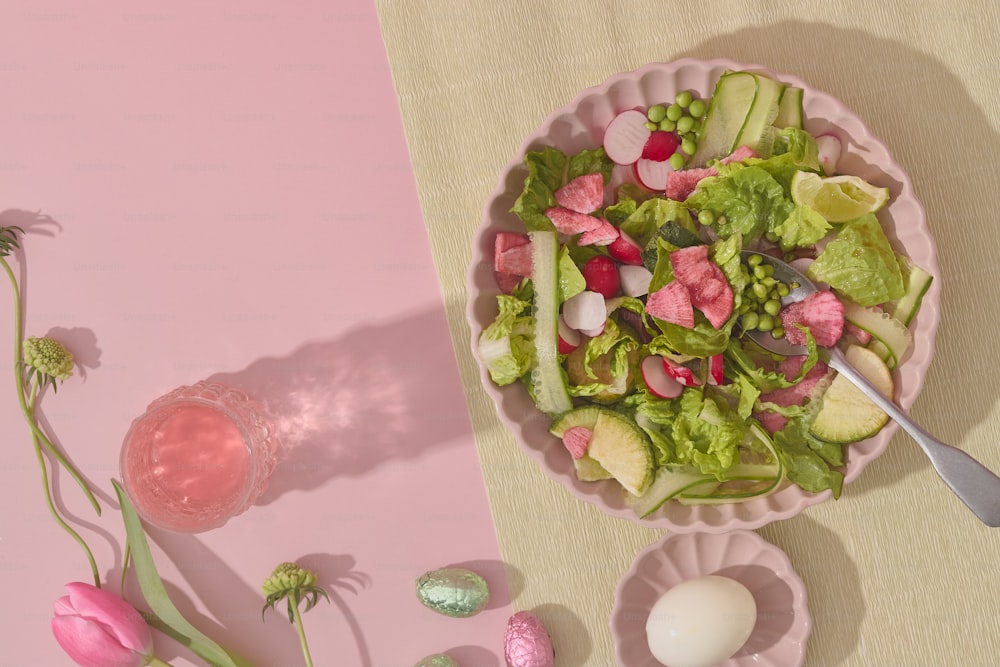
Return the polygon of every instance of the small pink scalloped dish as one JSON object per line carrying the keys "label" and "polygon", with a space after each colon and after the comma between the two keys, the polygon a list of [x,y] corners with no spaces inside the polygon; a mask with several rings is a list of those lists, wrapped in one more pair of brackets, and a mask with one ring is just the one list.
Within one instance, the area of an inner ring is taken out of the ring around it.
{"label": "small pink scalloped dish", "polygon": [[749,639],[733,656],[721,663],[718,667],[798,667],[802,665],[812,624],[806,601],[805,587],[785,553],[752,531],[733,531],[725,534],[697,533],[671,535],[642,551],[617,586],[614,605],[609,623],[618,663],[621,667],[662,667],[649,650],[646,632],[646,622],[652,607],[662,595],[679,584],[709,575],[726,577],[741,583],[753,596],[757,610],[757,619]]}
{"label": "small pink scalloped dish", "polygon": [[[645,525],[677,532],[703,531],[712,532],[754,528],[796,515],[805,508],[833,497],[830,491],[812,494],[789,482],[771,494],[738,503],[691,505],[670,501],[642,519],[628,506],[621,486],[613,480],[586,482],[577,478],[575,466],[562,441],[548,432],[552,421],[537,409],[520,381],[501,387],[493,383],[478,350],[479,336],[496,318],[499,289],[494,272],[494,244],[499,232],[524,232],[524,224],[510,210],[523,188],[527,173],[524,163],[525,154],[550,145],[568,154],[601,146],[604,129],[623,109],[644,108],[670,100],[680,91],[690,90],[703,97],[710,96],[719,77],[728,70],[746,70],[759,72],[803,90],[804,129],[814,136],[834,132],[843,143],[839,172],[861,177],[875,185],[889,188],[890,201],[877,215],[893,247],[937,277],[936,248],[926,222],[924,210],[914,194],[909,178],[887,149],[854,113],[832,96],[813,89],[795,77],[774,73],[763,67],[724,60],[705,61],[686,59],[668,63],[651,64],[632,72],[616,75],[598,86],[585,90],[566,106],[551,113],[537,130],[528,136],[500,176],[499,183],[486,204],[482,221],[473,240],[471,265],[467,275],[467,317],[471,330],[471,346],[480,364],[482,385],[495,403],[497,414],[523,451],[536,460],[547,476],[566,488],[579,499],[594,504],[608,514]],[[934,280],[924,297],[917,318],[910,324],[914,342],[906,360],[894,371],[897,402],[907,410],[918,394],[931,361],[939,316],[940,280]],[[847,447],[844,483],[855,480],[867,464],[882,453],[897,428],[891,421],[875,436]]]}

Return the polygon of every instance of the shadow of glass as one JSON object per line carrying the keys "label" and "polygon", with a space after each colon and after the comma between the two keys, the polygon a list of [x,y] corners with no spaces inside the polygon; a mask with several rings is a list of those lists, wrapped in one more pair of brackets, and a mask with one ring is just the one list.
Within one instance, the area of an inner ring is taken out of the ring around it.
{"label": "shadow of glass", "polygon": [[758,531],[764,539],[785,551],[791,561],[796,572],[803,581],[807,592],[806,601],[812,620],[812,630],[807,644],[806,663],[810,654],[825,656],[830,667],[843,664],[855,653],[860,639],[860,628],[866,614],[865,600],[859,583],[860,577],[857,567],[845,549],[839,536],[824,526],[801,514],[793,520],[769,524]]}
{"label": "shadow of glass", "polygon": [[[938,397],[960,377],[962,387],[991,387],[998,368],[970,351],[982,348],[984,332],[992,331],[1000,318],[1000,281],[996,281],[996,257],[1000,255],[1000,235],[991,232],[991,224],[967,225],[962,222],[983,217],[983,199],[995,190],[996,177],[989,167],[1000,150],[1000,141],[995,128],[963,83],[945,64],[914,48],[858,30],[817,23],[791,21],[774,25],[749,27],[707,40],[677,56],[709,59],[724,56],[739,62],[758,63],[760,43],[783,44],[763,66],[799,77],[815,88],[835,95],[860,116],[909,174],[916,194],[926,210],[928,223],[937,245],[941,290],[941,317],[934,360],[923,384],[934,386]],[[974,427],[990,415],[997,401],[995,391],[963,391],[954,401],[961,409],[946,409],[917,400],[911,411],[913,418],[941,440],[968,450],[976,444],[967,441]],[[908,478],[927,469],[928,461],[904,433],[895,436],[885,454],[872,464],[856,485],[859,491],[907,483]],[[1000,449],[982,447],[975,453],[986,466],[1000,470]],[[927,100],[942,100],[942,104],[929,104]]]}
{"label": "shadow of glass", "polygon": [[362,327],[330,341],[307,343],[286,357],[259,359],[240,372],[214,374],[210,379],[242,390],[265,405],[272,416],[281,445],[280,462],[257,504],[268,505],[290,490],[314,490],[335,477],[359,477],[387,460],[416,458],[431,447],[444,446],[469,433],[470,427],[465,406],[460,383],[443,376],[456,366],[442,310],[423,312],[388,324]]}

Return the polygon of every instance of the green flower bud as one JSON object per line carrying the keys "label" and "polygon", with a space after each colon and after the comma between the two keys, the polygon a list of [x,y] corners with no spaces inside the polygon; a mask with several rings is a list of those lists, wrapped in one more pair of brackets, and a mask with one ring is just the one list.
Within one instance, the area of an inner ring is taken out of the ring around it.
{"label": "green flower bud", "polygon": [[60,343],[50,338],[29,337],[23,343],[23,358],[26,365],[34,369],[41,375],[54,380],[64,381],[71,376],[74,365],[74,356]]}

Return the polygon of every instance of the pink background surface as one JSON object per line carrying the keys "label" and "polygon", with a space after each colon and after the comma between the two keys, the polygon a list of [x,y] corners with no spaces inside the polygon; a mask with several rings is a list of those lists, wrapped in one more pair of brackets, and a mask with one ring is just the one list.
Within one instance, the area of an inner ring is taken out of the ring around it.
{"label": "pink background surface", "polygon": [[[149,401],[177,386],[212,377],[247,389],[276,409],[291,452],[260,503],[219,530],[192,536],[151,531],[160,570],[179,607],[205,632],[264,666],[302,664],[294,629],[277,613],[261,622],[259,586],[279,562],[295,559],[317,570],[332,596],[304,617],[316,665],[406,666],[433,652],[447,651],[465,667],[498,667],[510,601],[425,231],[374,6],[367,2],[333,3],[316,0],[283,6],[261,2],[190,3],[156,6],[117,1],[86,8],[72,2],[6,2],[0,12],[0,195],[1,223],[27,226],[26,261],[18,266],[27,287],[27,335],[51,334],[72,348],[81,365],[73,379],[41,401],[43,418],[70,456],[109,501],[122,435]],[[69,665],[48,630],[51,607],[66,582],[90,577],[83,554],[47,515],[28,431],[17,409],[9,359],[10,329],[0,330],[0,417],[3,421],[4,461],[0,468],[0,566],[5,588],[3,665]],[[488,610],[470,619],[450,619],[423,608],[415,599],[414,579],[427,570],[453,564],[469,564],[488,578],[495,594]],[[113,503],[96,520],[67,475],[55,476],[60,500],[79,521],[113,589],[120,570],[123,527]],[[190,664],[178,646],[158,636],[159,656],[178,665]],[[10,323],[10,290],[2,288],[0,306]]]}

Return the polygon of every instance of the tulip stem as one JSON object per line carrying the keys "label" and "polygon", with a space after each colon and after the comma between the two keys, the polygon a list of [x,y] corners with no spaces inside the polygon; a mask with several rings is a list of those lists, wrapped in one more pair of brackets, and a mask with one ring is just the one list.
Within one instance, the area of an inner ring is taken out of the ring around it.
{"label": "tulip stem", "polygon": [[292,611],[301,646],[307,667],[313,667],[313,664],[306,637],[299,607],[300,596],[297,590],[293,590],[292,597],[289,606]]}
{"label": "tulip stem", "polygon": [[172,667],[170,664],[157,658],[157,657],[153,656],[147,664],[151,667]]}

